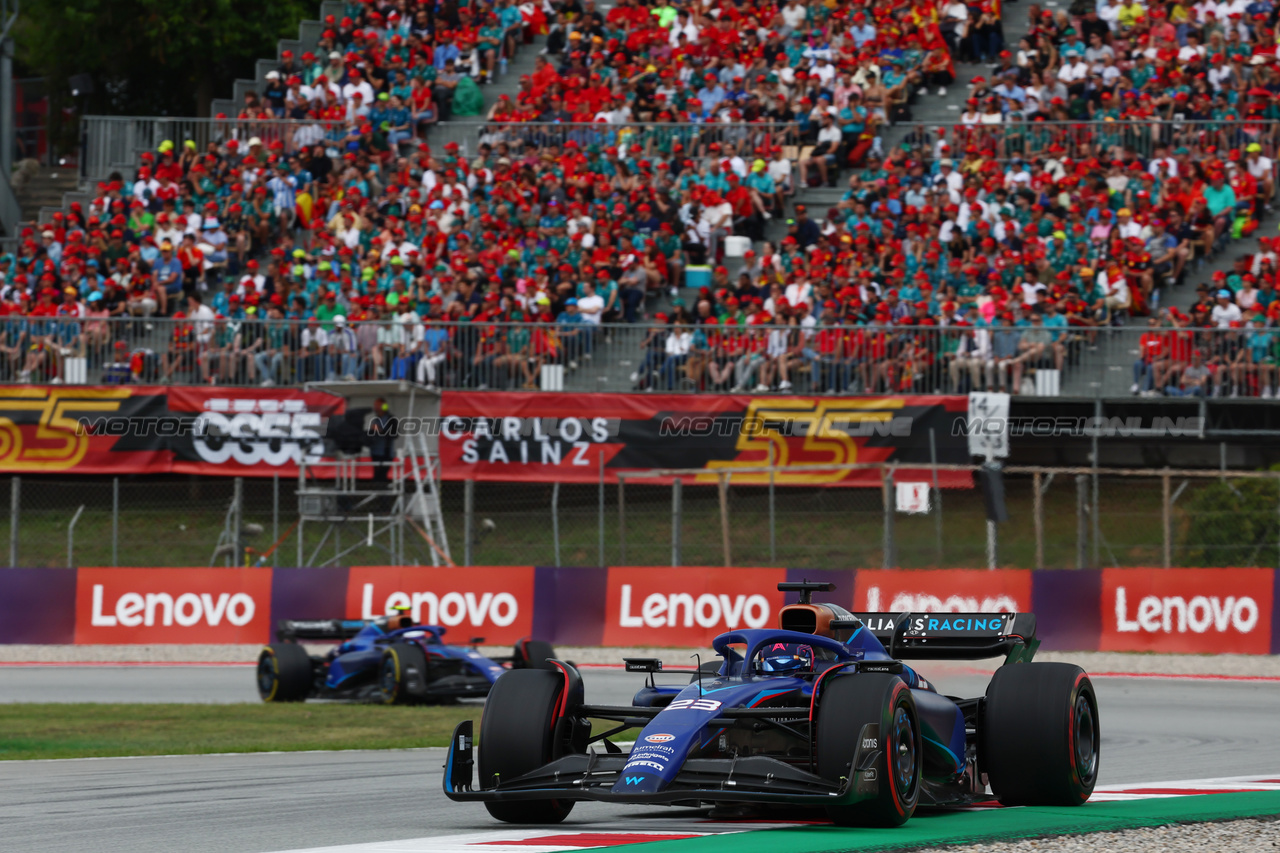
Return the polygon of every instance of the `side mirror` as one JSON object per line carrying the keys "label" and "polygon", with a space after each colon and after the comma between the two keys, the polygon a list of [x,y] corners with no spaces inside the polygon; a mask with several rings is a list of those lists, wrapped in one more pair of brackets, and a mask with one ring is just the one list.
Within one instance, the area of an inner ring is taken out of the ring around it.
{"label": "side mirror", "polygon": [[485,641],[485,637],[470,637],[469,643],[474,646],[481,644]]}

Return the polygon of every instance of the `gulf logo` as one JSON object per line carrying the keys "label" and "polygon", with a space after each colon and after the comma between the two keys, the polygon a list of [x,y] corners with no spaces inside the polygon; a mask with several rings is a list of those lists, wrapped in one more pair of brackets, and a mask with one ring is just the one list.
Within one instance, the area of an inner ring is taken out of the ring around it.
{"label": "gulf logo", "polygon": [[645,742],[656,743],[665,743],[675,739],[674,735],[662,733],[655,733],[645,737]]}

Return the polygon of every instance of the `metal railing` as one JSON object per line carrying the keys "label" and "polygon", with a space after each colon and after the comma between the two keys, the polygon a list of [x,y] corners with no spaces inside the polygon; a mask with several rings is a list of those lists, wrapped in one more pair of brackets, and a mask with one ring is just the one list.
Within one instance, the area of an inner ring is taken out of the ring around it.
{"label": "metal railing", "polygon": [[968,145],[976,146],[985,156],[992,151],[998,159],[1051,157],[1081,160],[1094,157],[1105,164],[1127,153],[1145,158],[1154,156],[1156,147],[1167,147],[1170,155],[1178,148],[1186,148],[1192,162],[1214,156],[1224,159],[1232,149],[1243,154],[1247,144],[1259,143],[1262,155],[1274,159],[1280,139],[1280,124],[1272,121],[1186,121],[1145,120],[1086,122],[1029,122],[1018,120],[992,125],[950,125],[919,123],[909,130],[904,140],[922,156],[931,159],[937,156],[939,141],[950,145],[949,155],[960,161]]}
{"label": "metal railing", "polygon": [[431,131],[431,142],[455,142],[473,152],[482,144],[540,148],[553,145],[562,148],[571,142],[584,149],[594,145],[601,149],[629,146],[643,157],[698,159],[710,156],[726,156],[729,149],[746,154],[776,145],[794,145],[800,141],[800,123],[747,123],[704,122],[698,123],[646,122],[642,123],[502,122],[483,120],[454,120],[434,125]]}
{"label": "metal railing", "polygon": [[[529,147],[564,146],[571,141],[581,147],[596,146],[602,148],[629,146],[641,156],[700,160],[727,157],[732,150],[747,155],[774,145],[795,145],[800,139],[800,125],[793,123],[644,123],[610,124],[597,123],[497,122],[482,120],[458,120],[433,124],[424,137],[438,153],[449,143],[457,143],[461,156],[472,157],[482,144],[505,144],[518,151]],[[190,140],[202,154],[210,144],[221,146],[234,139],[242,146],[255,137],[268,146],[279,141],[286,156],[308,145],[324,144],[330,156],[338,156],[350,124],[339,121],[264,119],[83,116],[81,122],[80,178],[89,183],[104,180],[116,172],[131,180],[147,151],[154,153],[165,140],[173,143],[178,154]]]}
{"label": "metal railing", "polygon": [[330,147],[337,145],[347,130],[347,122],[312,120],[255,119],[251,120],[153,117],[102,116],[84,116],[81,120],[81,179],[87,181],[103,180],[115,171],[132,178],[145,152],[155,153],[164,140],[172,142],[178,155],[187,141],[193,142],[202,155],[210,144],[223,145],[232,139],[245,146],[255,136],[268,146],[279,141],[285,154],[291,154],[305,146],[323,143]]}
{"label": "metal railing", "polygon": [[971,390],[999,390],[1047,396],[1112,397],[1138,392],[1176,396],[1272,396],[1280,374],[1271,361],[1280,358],[1280,329],[1169,329],[1074,326],[1045,328],[1040,326],[979,327],[702,325],[693,327],[632,324],[354,321],[347,333],[301,321],[242,319],[203,321],[151,318],[79,319],[0,317],[0,383],[291,385],[333,379],[405,379],[443,388],[702,393],[741,391],[824,394],[966,393]]}

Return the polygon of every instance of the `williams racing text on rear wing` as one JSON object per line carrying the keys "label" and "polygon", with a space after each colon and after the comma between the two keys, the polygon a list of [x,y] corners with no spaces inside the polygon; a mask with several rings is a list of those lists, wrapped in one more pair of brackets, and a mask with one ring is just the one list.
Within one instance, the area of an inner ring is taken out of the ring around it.
{"label": "williams racing text on rear wing", "polygon": [[856,613],[856,618],[881,642],[892,657],[899,659],[969,660],[1005,656],[1008,662],[1030,661],[1040,643],[1036,636],[1036,616],[1030,613]]}
{"label": "williams racing text on rear wing", "polygon": [[366,621],[334,619],[330,620],[282,620],[277,623],[276,638],[280,641],[316,640],[342,640],[351,639],[370,623]]}

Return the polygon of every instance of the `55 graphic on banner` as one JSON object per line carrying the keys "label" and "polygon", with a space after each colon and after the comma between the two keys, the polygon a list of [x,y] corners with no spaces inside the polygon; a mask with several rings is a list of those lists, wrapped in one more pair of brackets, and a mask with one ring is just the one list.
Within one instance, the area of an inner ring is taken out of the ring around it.
{"label": "55 graphic on banner", "polygon": [[345,617],[351,619],[374,619],[398,607],[407,607],[415,623],[434,625],[456,630],[457,636],[450,636],[450,641],[460,643],[478,635],[490,643],[513,642],[532,633],[534,590],[534,569],[530,567],[467,567],[463,570],[414,567],[353,567],[349,572]]}
{"label": "55 graphic on banner", "polygon": [[268,640],[271,604],[271,571],[266,569],[80,568],[77,575],[75,642],[109,644],[224,643],[260,643]]}

